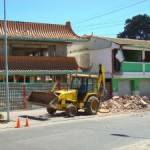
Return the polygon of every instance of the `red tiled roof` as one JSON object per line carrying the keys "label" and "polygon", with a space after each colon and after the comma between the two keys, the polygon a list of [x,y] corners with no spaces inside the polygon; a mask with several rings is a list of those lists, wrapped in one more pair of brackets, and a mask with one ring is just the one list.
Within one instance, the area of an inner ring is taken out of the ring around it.
{"label": "red tiled roof", "polygon": [[[9,69],[12,70],[77,70],[78,66],[76,61],[75,58],[71,57],[52,57],[34,56],[10,56],[8,57]],[[0,56],[0,70],[4,70],[4,66],[5,62],[4,61],[4,57]]]}
{"label": "red tiled roof", "polygon": [[[65,25],[51,24],[37,23],[27,22],[11,21],[7,21],[7,25],[8,37],[9,39],[30,40],[39,40],[56,41],[67,41],[72,40],[70,41],[78,40],[82,40],[84,39],[74,33],[71,27],[70,22],[66,22],[66,24]],[[4,35],[4,21],[2,20],[0,20],[0,37],[3,37]]]}

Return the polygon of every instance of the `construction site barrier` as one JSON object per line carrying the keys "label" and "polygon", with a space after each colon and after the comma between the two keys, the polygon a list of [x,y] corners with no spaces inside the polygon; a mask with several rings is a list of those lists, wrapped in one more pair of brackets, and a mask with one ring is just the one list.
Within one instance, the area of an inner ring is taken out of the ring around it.
{"label": "construction site barrier", "polygon": [[[52,89],[52,84],[50,83],[9,83],[9,96],[10,106],[10,110],[24,109],[25,105],[24,107],[24,100],[26,96],[31,95],[29,94],[33,91],[40,91],[47,92]],[[0,111],[4,111],[6,110],[6,106],[5,91],[5,83],[0,83]]]}

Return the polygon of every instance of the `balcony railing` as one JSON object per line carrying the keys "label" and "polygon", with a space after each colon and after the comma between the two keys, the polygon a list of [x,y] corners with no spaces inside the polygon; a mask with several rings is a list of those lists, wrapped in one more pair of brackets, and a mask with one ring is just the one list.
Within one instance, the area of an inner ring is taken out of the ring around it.
{"label": "balcony railing", "polygon": [[142,62],[122,62],[121,65],[121,72],[150,72],[150,63]]}

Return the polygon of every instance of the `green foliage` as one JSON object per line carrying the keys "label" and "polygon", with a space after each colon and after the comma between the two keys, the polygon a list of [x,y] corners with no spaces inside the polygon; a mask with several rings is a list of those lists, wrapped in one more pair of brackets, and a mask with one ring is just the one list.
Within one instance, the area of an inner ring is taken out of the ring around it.
{"label": "green foliage", "polygon": [[146,40],[150,40],[150,16],[145,14],[143,15],[138,15],[131,18],[133,19],[127,19],[125,22],[125,24],[124,31],[122,32],[117,35],[118,38],[126,38],[137,39]]}

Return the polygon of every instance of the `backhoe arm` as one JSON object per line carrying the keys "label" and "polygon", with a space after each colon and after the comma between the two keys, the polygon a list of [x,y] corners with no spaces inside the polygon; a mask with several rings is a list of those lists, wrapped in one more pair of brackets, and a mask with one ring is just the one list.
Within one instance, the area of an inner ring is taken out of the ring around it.
{"label": "backhoe arm", "polygon": [[105,82],[105,74],[106,70],[105,72],[105,66],[101,64],[99,66],[99,72],[97,86],[98,90],[96,91],[98,91],[98,95],[100,96],[104,96],[105,90],[106,92],[105,84],[106,80]]}

